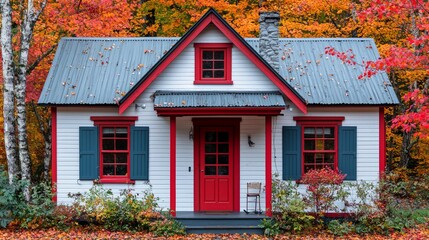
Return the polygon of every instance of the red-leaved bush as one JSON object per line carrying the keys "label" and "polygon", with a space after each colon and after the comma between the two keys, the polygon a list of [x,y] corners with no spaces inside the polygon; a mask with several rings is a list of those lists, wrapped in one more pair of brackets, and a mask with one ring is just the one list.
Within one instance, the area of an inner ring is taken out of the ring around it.
{"label": "red-leaved bush", "polygon": [[343,190],[341,185],[346,177],[346,174],[342,174],[330,168],[322,168],[324,169],[311,170],[304,174],[299,182],[299,183],[304,184],[308,184],[306,190],[307,192],[304,200],[312,207],[316,214],[316,217],[321,217],[325,215],[326,212],[335,211],[338,209],[334,202],[342,198]]}

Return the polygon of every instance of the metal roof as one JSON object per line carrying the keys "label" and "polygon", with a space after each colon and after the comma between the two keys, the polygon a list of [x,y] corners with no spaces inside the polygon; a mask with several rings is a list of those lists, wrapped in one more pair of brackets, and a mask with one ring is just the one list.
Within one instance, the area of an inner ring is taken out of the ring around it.
{"label": "metal roof", "polygon": [[[51,105],[97,105],[116,104],[162,57],[180,38],[147,38],[63,38],[60,42],[53,62],[40,97],[39,104]],[[380,57],[372,39],[330,39],[318,38],[316,39],[280,39],[281,50],[279,55],[280,67],[279,73],[297,92],[309,104],[358,104],[379,105],[398,104],[398,100],[389,81],[386,73],[381,72],[368,79],[358,80],[358,76],[364,72],[363,61],[376,60]],[[325,54],[325,47],[332,47],[341,52],[345,52],[351,49],[355,55],[356,65],[351,66],[343,63],[339,58],[331,56]],[[258,53],[259,39],[245,39]]]}
{"label": "metal roof", "polygon": [[286,107],[282,94],[278,91],[256,92],[236,92],[214,91],[156,91],[154,95],[154,108],[183,108],[206,107]]}
{"label": "metal roof", "polygon": [[[363,38],[317,38],[295,39],[282,38],[280,41],[280,48],[279,59],[280,65],[279,74],[310,104],[334,105],[347,104],[387,105],[400,103],[390,82],[386,73],[381,71],[369,78],[358,79],[359,75],[363,74],[365,70],[364,65],[366,61],[374,61],[380,58],[378,51],[373,39]],[[326,54],[324,49],[328,47],[332,48],[341,53],[347,53],[354,57],[352,59],[356,64],[354,65],[345,63],[339,57]],[[259,51],[259,39],[247,39],[247,42],[257,51]]]}
{"label": "metal roof", "polygon": [[180,38],[151,38],[65,38],[61,39],[57,51],[39,100],[39,104],[102,104],[116,104],[158,61]]}

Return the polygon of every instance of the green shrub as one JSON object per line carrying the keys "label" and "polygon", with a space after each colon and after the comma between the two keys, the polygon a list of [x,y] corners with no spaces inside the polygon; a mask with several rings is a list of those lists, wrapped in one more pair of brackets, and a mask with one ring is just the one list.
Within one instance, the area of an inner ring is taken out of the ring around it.
{"label": "green shrub", "polygon": [[281,233],[282,231],[281,232],[279,221],[277,221],[273,219],[264,219],[261,221],[260,228],[261,226],[264,230],[264,235],[271,237],[275,236]]}
{"label": "green shrub", "polygon": [[111,190],[107,190],[98,185],[94,185],[89,191],[83,194],[79,194],[69,195],[75,199],[73,205],[76,209],[78,217],[77,221],[81,223],[96,225],[100,225],[104,228],[115,231],[152,231],[155,235],[166,236],[185,233],[182,225],[162,212],[157,202],[158,200],[150,190],[144,191],[141,199],[137,194],[133,194],[130,189],[121,191],[119,196],[115,196]]}
{"label": "green shrub", "polygon": [[[270,235],[277,233],[277,228],[281,231],[295,232],[299,232],[307,228],[311,227],[314,219],[314,217],[306,213],[305,211],[308,206],[303,200],[300,193],[298,192],[298,188],[297,184],[291,181],[283,181],[276,175],[273,177],[272,192],[273,199],[272,197],[273,218],[275,222],[278,226],[274,224],[272,225],[273,229],[267,228]],[[264,228],[268,226],[269,222],[267,222],[262,225]]]}
{"label": "green shrub", "polygon": [[328,223],[328,231],[335,235],[340,236],[346,235],[352,232],[353,230],[353,226],[352,222],[342,222],[338,220],[333,220]]}
{"label": "green shrub", "polygon": [[49,221],[54,209],[54,204],[52,201],[52,189],[49,183],[40,183],[31,187],[31,198],[29,202],[26,201],[23,192],[24,189],[29,183],[23,180],[16,180],[13,184],[9,184],[7,172],[0,168],[0,226],[4,228],[13,221],[16,224],[23,228],[32,228],[51,227],[51,221]]}
{"label": "green shrub", "polygon": [[160,237],[170,237],[176,235],[182,235],[186,234],[184,226],[179,222],[171,218],[171,216],[167,215],[162,219],[160,219],[155,221],[150,224],[150,228],[149,229],[155,236]]}

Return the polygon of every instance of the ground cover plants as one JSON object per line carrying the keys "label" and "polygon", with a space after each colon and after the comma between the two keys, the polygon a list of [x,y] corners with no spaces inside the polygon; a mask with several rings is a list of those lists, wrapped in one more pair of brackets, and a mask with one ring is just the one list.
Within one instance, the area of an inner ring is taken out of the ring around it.
{"label": "ground cover plants", "polygon": [[[141,193],[136,193],[129,189],[121,191],[118,195],[96,183],[87,193],[69,194],[74,199],[73,204],[66,206],[53,204],[50,184],[43,183],[32,187],[31,202],[26,202],[23,193],[26,182],[20,180],[10,186],[4,171],[0,171],[0,239],[50,239],[54,238],[69,239],[104,239],[108,238],[121,239],[150,239],[157,238],[180,239],[306,239],[310,236],[314,239],[334,239],[340,237],[351,239],[388,239],[394,236],[398,239],[422,239],[429,238],[429,207],[426,189],[429,185],[429,178],[416,180],[408,179],[404,181],[394,174],[387,175],[379,184],[368,182],[344,182],[344,176],[329,169],[322,169],[305,174],[300,181],[284,181],[275,176],[273,182],[273,217],[269,220],[265,220],[260,224],[265,230],[265,236],[230,234],[221,234],[185,235],[184,227],[172,218],[168,211],[160,208],[157,197],[149,190]],[[340,217],[330,215],[333,211],[346,213]]]}
{"label": "ground cover plants", "polygon": [[374,234],[388,235],[394,232],[402,232],[418,226],[427,225],[429,221],[429,203],[428,192],[429,178],[414,180],[399,180],[396,174],[387,175],[377,184],[371,182],[357,181],[344,181],[345,175],[331,169],[321,169],[307,172],[299,181],[283,181],[276,175],[273,181],[273,219],[264,221],[261,225],[265,228],[265,233],[270,236],[292,232],[312,232],[321,230],[326,231],[336,236],[343,236],[351,234],[365,235]]}

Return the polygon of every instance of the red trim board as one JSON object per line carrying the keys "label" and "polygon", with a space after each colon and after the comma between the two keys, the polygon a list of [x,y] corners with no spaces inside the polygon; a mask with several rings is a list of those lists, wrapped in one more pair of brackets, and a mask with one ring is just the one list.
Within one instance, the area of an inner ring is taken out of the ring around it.
{"label": "red trim board", "polygon": [[265,177],[266,207],[266,215],[268,216],[272,216],[272,117],[270,116],[266,116],[265,119]]}
{"label": "red trim board", "polygon": [[51,173],[53,192],[53,197],[52,201],[57,202],[57,108],[55,107],[51,107],[51,145],[52,143],[51,150]]}
{"label": "red trim board", "polygon": [[170,116],[170,212],[172,216],[176,216],[176,117],[172,116],[171,118]]}
{"label": "red trim board", "polygon": [[384,107],[380,107],[379,110],[379,178],[381,178],[385,171],[386,161],[386,131],[384,115]]}

